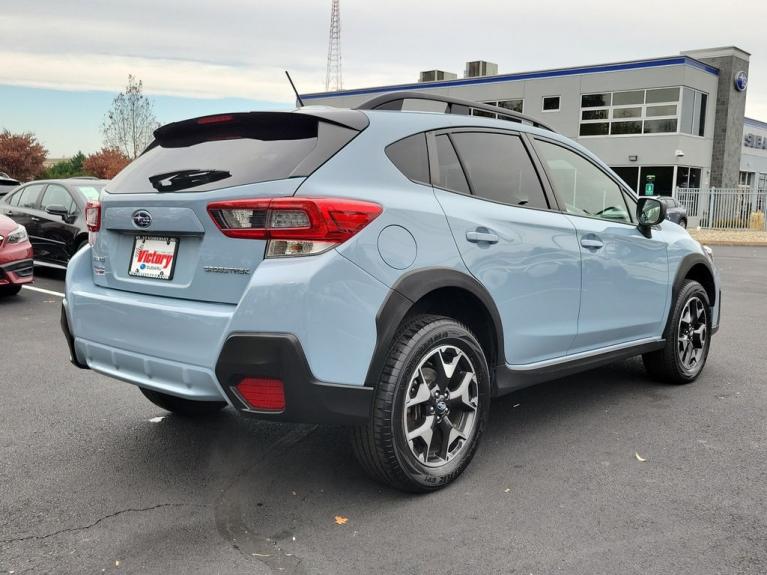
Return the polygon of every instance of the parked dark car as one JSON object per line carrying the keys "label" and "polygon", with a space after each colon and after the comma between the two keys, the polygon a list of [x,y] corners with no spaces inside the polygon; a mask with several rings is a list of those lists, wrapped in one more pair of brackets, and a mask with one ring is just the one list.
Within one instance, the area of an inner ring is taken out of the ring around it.
{"label": "parked dark car", "polygon": [[26,228],[33,246],[35,263],[45,265],[66,266],[70,258],[88,242],[88,232],[84,218],[86,204],[90,201],[97,201],[102,189],[108,180],[78,178],[28,182],[0,200],[0,213],[9,217]]}
{"label": "parked dark car", "polygon": [[667,196],[657,196],[657,199],[661,200],[666,206],[667,212],[666,219],[678,224],[684,228],[687,228],[687,223],[688,223],[686,207],[677,200]]}
{"label": "parked dark car", "polygon": [[0,172],[0,198],[4,196],[11,191],[21,184],[19,181],[11,177],[5,172]]}

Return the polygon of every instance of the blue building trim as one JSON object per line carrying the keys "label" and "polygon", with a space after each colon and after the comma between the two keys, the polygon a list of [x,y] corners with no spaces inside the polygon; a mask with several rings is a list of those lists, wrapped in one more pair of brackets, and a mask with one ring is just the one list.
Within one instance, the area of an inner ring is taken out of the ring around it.
{"label": "blue building trim", "polygon": [[719,76],[719,70],[702,62],[686,56],[674,57],[610,64],[588,66],[522,73],[499,75],[475,78],[470,78],[422,83],[413,83],[329,92],[302,94],[301,99],[308,100],[321,98],[370,94],[394,91],[419,90],[470,85],[488,84],[513,81],[598,73],[641,69],[680,65],[686,65],[702,70],[715,76]]}
{"label": "blue building trim", "polygon": [[758,127],[763,129],[767,129],[767,122],[765,122],[758,120],[746,117],[744,119],[744,124],[753,126]]}

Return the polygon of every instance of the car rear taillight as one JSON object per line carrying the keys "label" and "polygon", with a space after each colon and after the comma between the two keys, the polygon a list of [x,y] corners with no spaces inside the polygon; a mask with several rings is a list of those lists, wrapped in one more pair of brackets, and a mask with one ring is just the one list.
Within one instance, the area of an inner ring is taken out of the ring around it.
{"label": "car rear taillight", "polygon": [[237,200],[211,203],[208,207],[209,214],[221,231],[230,238],[268,239],[267,257],[278,257],[300,255],[311,255],[321,253],[349,239],[380,215],[382,208],[379,204],[364,201],[334,198],[303,198],[292,197],[252,200]]}
{"label": "car rear taillight", "polygon": [[234,117],[230,114],[225,114],[221,115],[215,115],[202,117],[197,119],[196,122],[199,125],[218,124],[231,122]]}
{"label": "car rear taillight", "polygon": [[256,378],[251,377],[242,379],[236,388],[242,399],[254,409],[262,411],[271,411],[278,412],[285,410],[285,403],[284,386],[282,381],[278,379],[266,378]]}
{"label": "car rear taillight", "polygon": [[99,232],[101,221],[101,209],[100,202],[96,201],[91,201],[86,204],[85,213],[85,217],[86,225],[90,233],[91,232]]}

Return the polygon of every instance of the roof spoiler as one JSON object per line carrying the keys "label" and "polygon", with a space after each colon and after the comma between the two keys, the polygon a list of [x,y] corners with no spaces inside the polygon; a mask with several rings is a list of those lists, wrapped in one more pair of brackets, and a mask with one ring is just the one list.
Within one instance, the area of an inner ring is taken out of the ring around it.
{"label": "roof spoiler", "polygon": [[368,126],[369,121],[363,113],[350,110],[336,109],[313,110],[308,112],[303,110],[297,112],[277,111],[241,112],[204,116],[167,124],[157,128],[154,132],[155,139],[164,145],[170,142],[196,140],[223,139],[251,134],[263,140],[299,139],[316,136],[318,122],[321,121],[360,131]]}

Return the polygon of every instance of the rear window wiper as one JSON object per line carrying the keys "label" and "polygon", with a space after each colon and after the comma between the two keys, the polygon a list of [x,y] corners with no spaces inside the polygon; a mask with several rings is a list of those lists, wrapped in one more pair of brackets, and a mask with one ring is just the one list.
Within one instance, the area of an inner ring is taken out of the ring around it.
{"label": "rear window wiper", "polygon": [[231,177],[230,171],[207,169],[186,169],[150,176],[149,180],[154,188],[160,192],[171,192],[186,189],[221,180]]}

